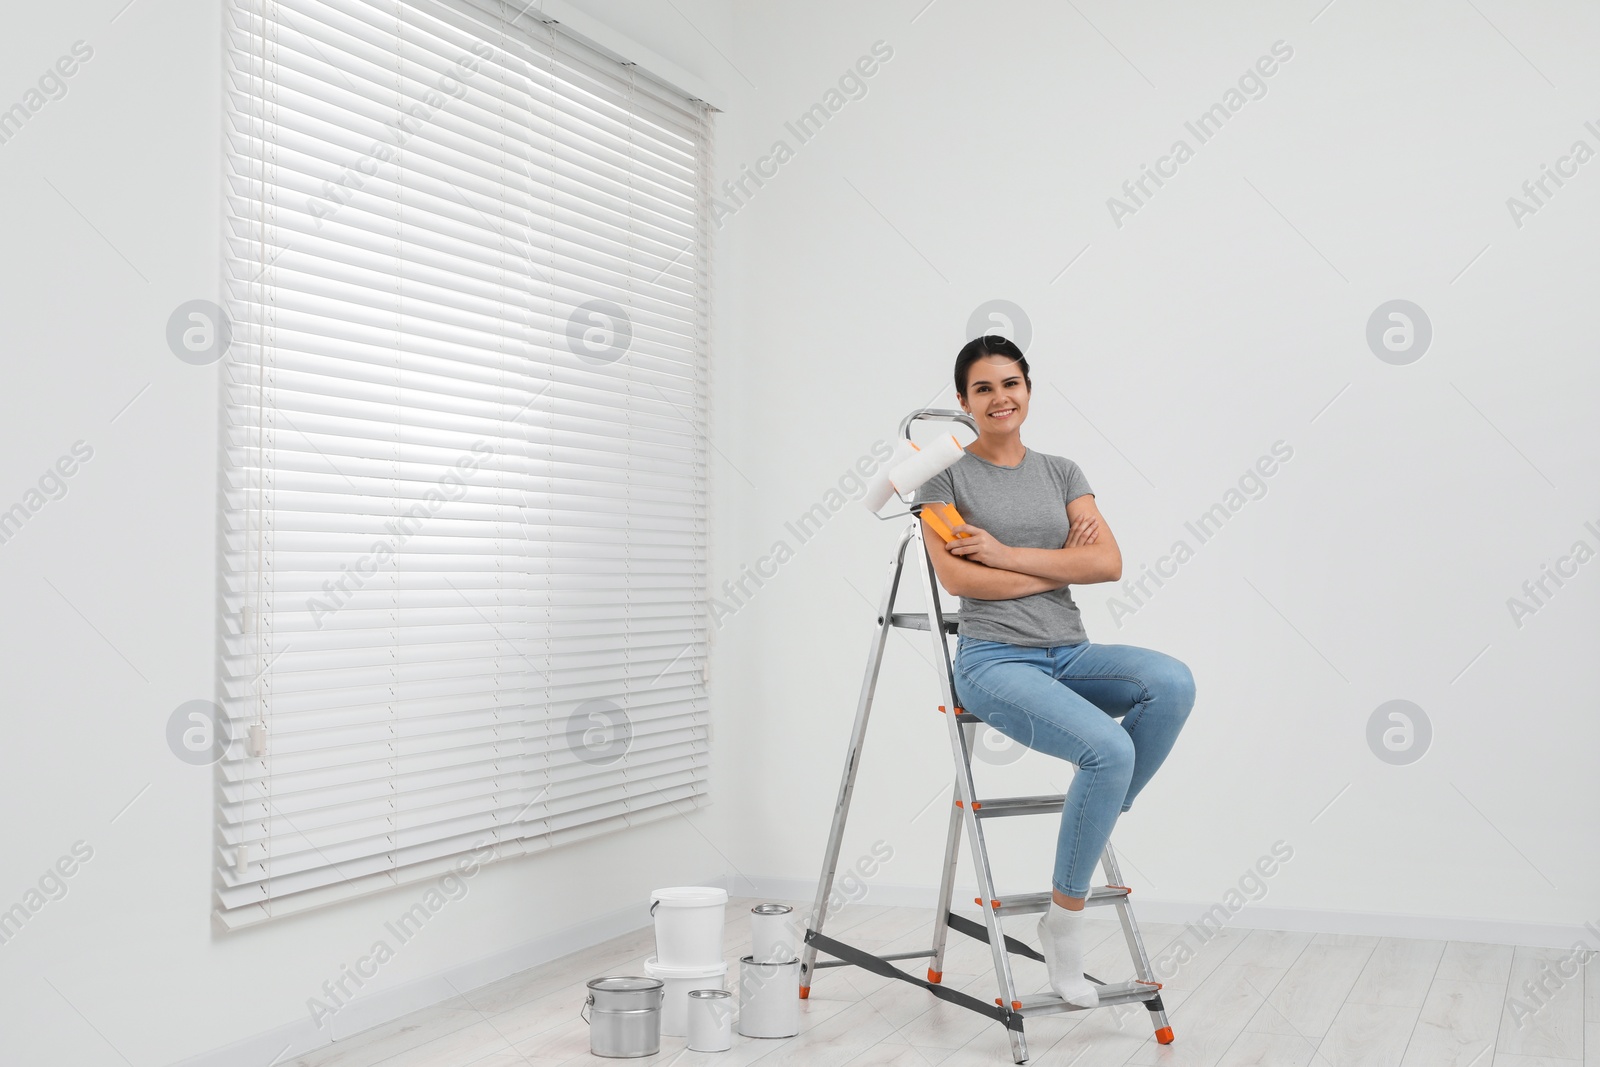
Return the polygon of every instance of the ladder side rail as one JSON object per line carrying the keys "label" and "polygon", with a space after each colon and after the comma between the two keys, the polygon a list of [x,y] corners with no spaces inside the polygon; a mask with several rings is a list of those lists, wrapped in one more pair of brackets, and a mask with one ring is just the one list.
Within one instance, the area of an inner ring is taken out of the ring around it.
{"label": "ladder side rail", "polygon": [[[1160,988],[1160,983],[1152,968],[1131,904],[1128,893],[1114,903],[1137,974],[1137,984]],[[1144,1001],[1154,1028],[1158,1044],[1169,1044],[1175,1039],[1159,991]],[[1108,840],[1101,861],[1109,882],[1126,888],[1112,845]]]}
{"label": "ladder side rail", "polygon": [[[1137,924],[1133,920],[1130,906],[1126,896],[1116,902],[1119,916],[1132,958],[1138,968],[1138,977],[1149,982],[1155,979]],[[1101,863],[1110,885],[1126,888],[1112,845],[1108,840],[1102,854]]]}
{"label": "ladder side rail", "polygon": [[[968,832],[972,860],[979,885],[980,905],[990,937],[990,947],[1000,989],[1000,1007],[1015,1010],[1020,1003],[1001,921],[991,905],[996,895],[988,862],[983,829],[972,806],[976,796],[976,787],[972,775],[969,736],[958,718],[953,669],[945,632],[937,575],[925,544],[920,520],[911,527],[921,553],[923,584],[941,689],[953,754],[957,762],[956,795]],[[1026,1040],[1022,1030],[1007,1028],[1014,1063],[1020,1063],[1027,1059]]]}
{"label": "ladder side rail", "polygon": [[[951,802],[946,839],[945,860],[941,873],[940,887],[935,909],[933,954],[928,971],[928,981],[936,983],[942,981],[945,952],[958,865],[963,809]],[[944,617],[935,582],[935,595],[929,604],[928,616],[929,630],[939,635],[937,640],[942,648],[948,648],[944,638]],[[951,717],[955,716],[953,685],[947,712]],[[959,781],[952,784],[952,797],[959,796]],[[914,517],[913,521],[919,531],[921,526],[920,517]],[[918,537],[919,546],[923,543]]]}
{"label": "ladder side rail", "polygon": [[944,955],[953,899],[954,883],[957,871],[962,821],[962,809],[951,803],[946,837],[945,860],[943,866],[939,893],[934,915],[934,936],[932,956],[928,970],[928,981],[936,983],[941,982],[944,968]]}

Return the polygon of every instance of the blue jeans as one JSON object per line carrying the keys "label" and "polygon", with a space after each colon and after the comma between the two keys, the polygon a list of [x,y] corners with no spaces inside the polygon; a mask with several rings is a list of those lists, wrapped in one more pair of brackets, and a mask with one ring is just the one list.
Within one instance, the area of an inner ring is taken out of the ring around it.
{"label": "blue jeans", "polygon": [[1072,762],[1077,768],[1063,806],[1052,883],[1056,890],[1073,898],[1086,896],[1094,870],[1120,812],[1125,812],[1168,755],[1192,707],[1196,691],[1187,665],[1161,652],[1127,645],[1085,643],[1039,648],[959,636],[954,666],[959,706],[1023,746]]}

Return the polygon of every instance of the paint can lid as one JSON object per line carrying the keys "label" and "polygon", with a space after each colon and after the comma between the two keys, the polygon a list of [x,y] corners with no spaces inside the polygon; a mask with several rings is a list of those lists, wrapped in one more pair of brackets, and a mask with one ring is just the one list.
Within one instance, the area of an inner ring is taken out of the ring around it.
{"label": "paint can lid", "polygon": [[604,976],[587,981],[588,988],[610,992],[638,992],[663,988],[664,983],[659,978],[638,976]]}

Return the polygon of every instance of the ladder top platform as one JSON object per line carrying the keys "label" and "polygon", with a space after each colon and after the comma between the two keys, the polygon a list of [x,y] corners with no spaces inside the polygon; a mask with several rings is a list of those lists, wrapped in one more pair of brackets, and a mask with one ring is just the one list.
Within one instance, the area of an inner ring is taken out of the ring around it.
{"label": "ladder top platform", "polygon": [[[890,615],[890,624],[896,627],[926,631],[930,629],[928,613],[901,613],[897,612]],[[943,627],[946,634],[956,635],[959,631],[959,611],[943,614]]]}

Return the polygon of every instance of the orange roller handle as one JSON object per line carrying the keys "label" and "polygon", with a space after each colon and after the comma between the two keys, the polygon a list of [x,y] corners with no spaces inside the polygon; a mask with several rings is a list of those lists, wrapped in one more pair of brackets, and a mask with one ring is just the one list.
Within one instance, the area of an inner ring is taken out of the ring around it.
{"label": "orange roller handle", "polygon": [[953,532],[954,527],[965,524],[966,520],[961,516],[952,503],[936,502],[923,507],[921,514],[928,524],[941,539],[947,543],[958,537],[964,538],[971,536],[965,533],[958,535]]}

